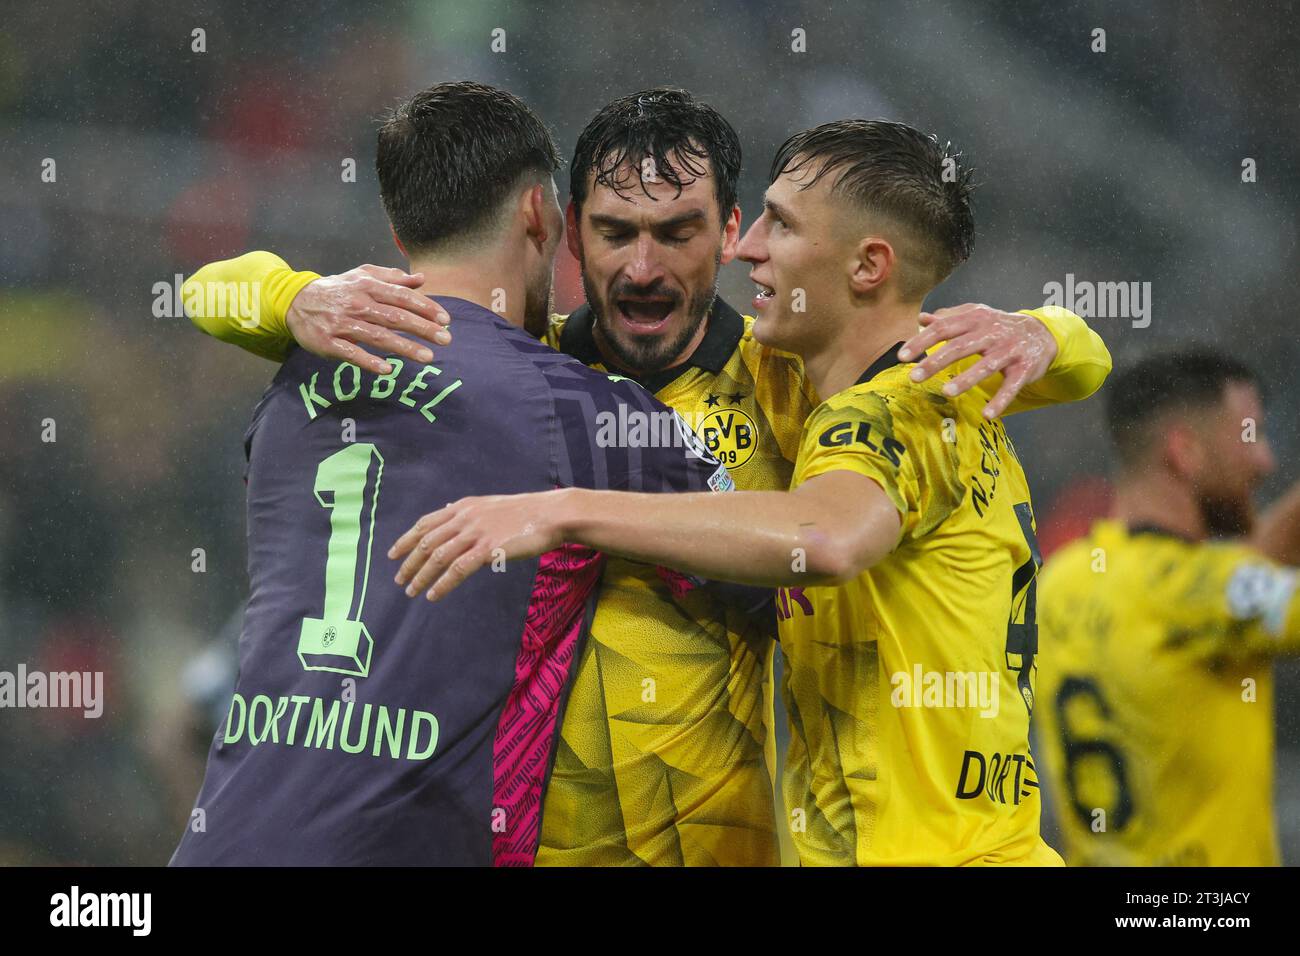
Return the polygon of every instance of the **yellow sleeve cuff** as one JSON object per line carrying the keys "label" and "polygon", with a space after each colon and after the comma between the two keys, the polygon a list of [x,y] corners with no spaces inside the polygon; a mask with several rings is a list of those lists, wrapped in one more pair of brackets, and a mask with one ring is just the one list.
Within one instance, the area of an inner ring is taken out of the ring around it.
{"label": "yellow sleeve cuff", "polygon": [[185,282],[182,292],[187,313],[197,327],[216,338],[273,361],[283,361],[295,343],[286,324],[287,312],[300,289],[321,276],[313,272],[294,272],[283,259],[271,253],[260,251],[205,265]]}
{"label": "yellow sleeve cuff", "polygon": [[1102,385],[1112,369],[1112,358],[1102,339],[1082,318],[1070,311],[1055,305],[1040,308],[1019,310],[1021,314],[1030,315],[1044,324],[1057,343],[1058,353],[1041,381],[1027,387],[1012,405],[1008,413],[1055,404],[1078,401],[1091,396]]}

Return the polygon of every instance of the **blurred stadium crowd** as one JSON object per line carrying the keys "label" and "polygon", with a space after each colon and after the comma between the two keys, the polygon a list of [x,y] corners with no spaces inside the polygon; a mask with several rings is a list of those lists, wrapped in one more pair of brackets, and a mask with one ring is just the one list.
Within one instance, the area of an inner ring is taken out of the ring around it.
{"label": "blurred stadium crowd", "polygon": [[[1258,365],[1269,385],[1270,428],[1281,465],[1270,495],[1300,475],[1295,294],[1300,154],[1295,5],[1063,3],[1037,7],[986,0],[834,4],[763,0],[655,4],[652,16],[625,17],[603,3],[411,2],[209,5],[140,0],[101,5],[57,0],[8,10],[0,40],[0,335],[0,666],[104,671],[107,705],[98,721],[67,711],[6,711],[0,719],[0,863],[162,863],[171,852],[198,787],[206,745],[224,707],[245,584],[241,432],[272,366],[203,339],[181,315],[156,316],[154,285],[250,248],[275,249],[297,267],[337,272],[365,261],[399,265],[373,186],[373,117],[399,96],[441,79],[474,78],[518,92],[553,125],[566,151],[595,108],[616,95],[667,82],[688,88],[733,121],[747,153],[740,200],[748,221],[758,207],[772,152],[790,132],[847,115],[900,119],[959,143],[980,169],[975,256],[927,305],[982,301],[1006,308],[1042,305],[1045,283],[1078,279],[1151,282],[1152,324],[1137,329],[1128,318],[1092,318],[1118,363],[1170,341],[1207,340]],[[1050,551],[1106,507],[1107,450],[1096,400],[1011,425],[1034,486],[1042,543]],[[1281,665],[1278,685],[1279,813],[1286,860],[1300,860],[1300,669]],[[721,293],[739,306],[751,297],[743,263],[723,269]],[[581,298],[575,263],[565,255],[558,291],[565,311]],[[806,30],[807,53],[791,52],[792,29]],[[1242,182],[1243,159],[1256,160],[1258,182]],[[1092,52],[1093,29],[1106,30],[1106,53]],[[505,52],[490,49],[495,28],[505,29]],[[41,181],[44,159],[55,160],[56,181]],[[356,160],[356,182],[341,176],[347,158]],[[40,440],[49,419],[57,441]]]}

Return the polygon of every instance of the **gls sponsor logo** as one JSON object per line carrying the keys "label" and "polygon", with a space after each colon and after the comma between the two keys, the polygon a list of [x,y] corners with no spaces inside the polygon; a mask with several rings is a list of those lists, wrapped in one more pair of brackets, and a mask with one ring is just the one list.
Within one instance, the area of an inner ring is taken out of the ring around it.
{"label": "gls sponsor logo", "polygon": [[822,447],[838,447],[853,444],[861,444],[872,450],[881,454],[894,466],[898,467],[901,462],[901,455],[907,451],[902,443],[891,437],[880,434],[878,429],[873,431],[872,425],[864,421],[854,423],[846,421],[835,424],[823,431],[817,440]]}
{"label": "gls sponsor logo", "polygon": [[148,936],[151,930],[151,893],[93,893],[81,894],[78,886],[73,885],[69,893],[56,893],[51,898],[50,925],[56,927],[131,927],[134,936]]}

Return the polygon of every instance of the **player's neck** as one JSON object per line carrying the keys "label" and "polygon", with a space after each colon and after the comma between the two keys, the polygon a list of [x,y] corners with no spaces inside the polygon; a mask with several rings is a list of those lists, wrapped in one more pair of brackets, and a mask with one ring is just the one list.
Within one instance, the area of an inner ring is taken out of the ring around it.
{"label": "player's neck", "polygon": [[1156,527],[1192,540],[1201,541],[1208,535],[1202,514],[1191,492],[1183,485],[1167,475],[1148,472],[1139,476],[1122,478],[1116,487],[1115,517],[1127,527]]}
{"label": "player's neck", "polygon": [[819,395],[823,400],[854,385],[870,366],[898,343],[907,340],[917,332],[919,327],[919,304],[892,303],[886,306],[877,306],[857,310],[853,318],[840,324],[840,333],[833,336],[817,352],[803,355],[805,372]]}
{"label": "player's neck", "polygon": [[464,259],[428,258],[412,258],[408,271],[424,273],[425,283],[418,291],[427,295],[455,297],[474,303],[499,315],[513,325],[523,328],[525,323],[525,289],[523,277],[517,268],[511,268],[491,253]]}

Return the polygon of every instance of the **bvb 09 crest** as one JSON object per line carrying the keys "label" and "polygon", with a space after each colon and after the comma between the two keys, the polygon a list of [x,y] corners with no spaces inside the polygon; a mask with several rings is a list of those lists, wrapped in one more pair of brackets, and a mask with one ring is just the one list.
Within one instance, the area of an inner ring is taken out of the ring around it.
{"label": "bvb 09 crest", "polygon": [[700,423],[699,433],[711,454],[729,468],[740,467],[747,463],[753,455],[757,442],[757,428],[751,417],[745,412],[737,408],[719,408],[706,416]]}

